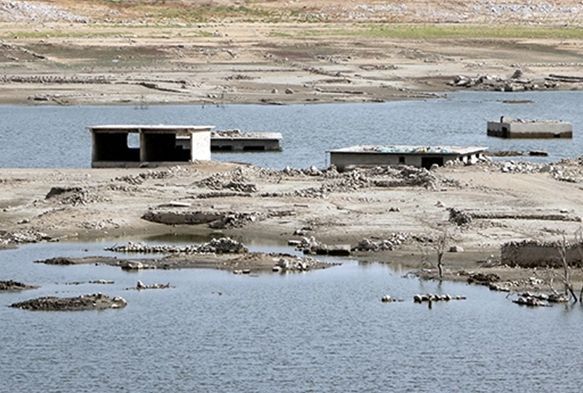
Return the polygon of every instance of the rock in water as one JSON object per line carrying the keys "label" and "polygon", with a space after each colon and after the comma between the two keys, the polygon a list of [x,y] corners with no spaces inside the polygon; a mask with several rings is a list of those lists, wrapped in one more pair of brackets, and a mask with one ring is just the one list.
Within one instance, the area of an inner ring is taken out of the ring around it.
{"label": "rock in water", "polygon": [[43,297],[12,304],[10,307],[33,311],[80,311],[99,310],[124,308],[127,304],[126,300],[120,297],[109,297],[98,292],[97,294],[85,295],[67,298],[49,297]]}

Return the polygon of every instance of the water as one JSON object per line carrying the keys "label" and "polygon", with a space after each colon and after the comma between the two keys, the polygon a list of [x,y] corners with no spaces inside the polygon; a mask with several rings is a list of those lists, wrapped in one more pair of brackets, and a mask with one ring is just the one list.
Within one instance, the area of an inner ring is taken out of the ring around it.
{"label": "water", "polygon": [[[88,167],[90,163],[91,141],[86,126],[107,123],[126,123],[213,124],[219,129],[237,128],[245,130],[282,132],[284,139],[284,151],[280,153],[237,154],[233,153],[213,154],[213,159],[248,162],[262,166],[279,168],[286,167],[328,166],[327,150],[358,144],[428,144],[481,145],[496,150],[544,150],[550,153],[549,161],[583,154],[583,92],[540,92],[518,93],[462,92],[449,95],[447,99],[420,101],[393,102],[378,104],[336,104],[279,106],[249,105],[206,106],[194,105],[151,106],[145,111],[128,106],[0,106],[0,167]],[[485,136],[486,121],[499,119],[502,114],[517,118],[560,119],[573,122],[575,136],[573,140],[504,140]],[[532,104],[505,104],[500,101],[509,99],[534,100]]]}
{"label": "water", "polygon": [[[348,260],[343,266],[304,274],[243,276],[212,270],[154,271],[130,273],[109,266],[48,266],[31,263],[36,259],[60,255],[108,254],[101,249],[110,243],[73,243],[33,245],[0,252],[1,276],[43,285],[40,289],[13,294],[0,294],[0,393],[8,392],[349,392],[380,391],[403,392],[549,392],[579,392],[583,381],[581,351],[583,314],[580,306],[527,309],[513,304],[502,295],[483,288],[447,282],[440,287],[435,283],[401,278],[403,273],[378,264],[359,264]],[[98,291],[127,298],[128,306],[123,310],[71,313],[35,313],[5,307],[13,302],[44,295],[72,296]],[[413,294],[427,291],[466,295],[468,300],[434,304],[433,309],[410,302]],[[139,279],[147,283],[170,282],[176,287],[169,290],[125,291]],[[68,281],[82,281],[95,279],[114,279],[115,285],[62,285]],[[404,303],[382,304],[379,298],[386,293],[407,299]]]}

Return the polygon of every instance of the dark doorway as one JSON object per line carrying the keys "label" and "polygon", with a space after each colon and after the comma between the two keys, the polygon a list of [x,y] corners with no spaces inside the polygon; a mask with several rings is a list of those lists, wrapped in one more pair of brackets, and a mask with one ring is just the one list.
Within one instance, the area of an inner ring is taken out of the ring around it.
{"label": "dark doorway", "polygon": [[428,169],[430,169],[433,164],[436,164],[442,167],[444,162],[443,157],[422,157],[421,162],[422,167]]}

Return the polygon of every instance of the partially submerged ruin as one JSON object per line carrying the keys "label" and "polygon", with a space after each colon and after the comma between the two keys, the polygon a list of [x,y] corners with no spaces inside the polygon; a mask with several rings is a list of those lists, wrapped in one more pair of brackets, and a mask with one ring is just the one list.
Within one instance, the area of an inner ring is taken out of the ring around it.
{"label": "partially submerged ruin", "polygon": [[[540,267],[562,267],[561,242],[547,242],[532,240],[526,240],[524,241],[514,241],[503,244],[501,248],[501,263],[511,266],[515,266],[527,268]],[[565,260],[569,266],[576,266],[583,267],[583,243],[565,244]]]}
{"label": "partially submerged ruin", "polygon": [[573,138],[573,128],[570,123],[556,120],[531,120],[513,119],[502,115],[500,121],[487,122],[487,135],[490,136],[504,138],[511,138],[515,139],[520,138],[524,139],[533,138],[545,139],[560,138]]}
{"label": "partially submerged ruin", "polygon": [[100,125],[89,127],[92,136],[92,167],[96,168],[111,167],[136,167],[152,165],[156,166],[163,165],[171,165],[199,160],[210,160],[211,155],[210,144],[210,134],[213,126],[181,125]]}
{"label": "partially submerged ruin", "polygon": [[465,164],[473,164],[483,157],[483,153],[488,149],[485,147],[429,146],[421,146],[399,145],[384,146],[374,145],[359,145],[333,150],[330,151],[330,164],[336,166],[340,171],[355,167],[388,166],[405,165],[429,169],[434,165],[442,166],[451,161],[459,161]]}
{"label": "partially submerged ruin", "polygon": [[226,130],[222,131],[213,131],[211,134],[211,151],[229,152],[233,151],[240,152],[282,151],[281,143],[282,137],[281,133],[271,132],[242,132],[238,130]]}

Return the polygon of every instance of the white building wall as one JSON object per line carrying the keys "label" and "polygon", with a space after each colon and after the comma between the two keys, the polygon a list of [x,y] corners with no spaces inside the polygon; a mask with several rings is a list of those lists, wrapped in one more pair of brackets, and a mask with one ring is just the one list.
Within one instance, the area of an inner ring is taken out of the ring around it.
{"label": "white building wall", "polygon": [[211,160],[211,135],[210,131],[201,131],[199,132],[193,132],[191,135],[191,161],[200,160]]}

